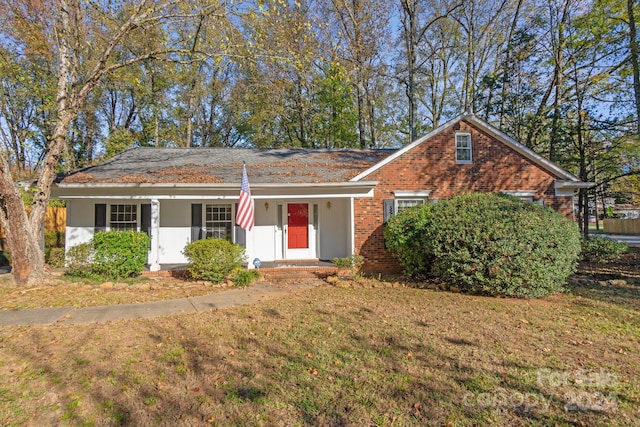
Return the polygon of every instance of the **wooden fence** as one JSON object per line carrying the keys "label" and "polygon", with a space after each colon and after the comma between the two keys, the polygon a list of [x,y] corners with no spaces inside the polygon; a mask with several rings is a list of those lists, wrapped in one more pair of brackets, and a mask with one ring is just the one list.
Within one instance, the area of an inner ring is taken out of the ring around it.
{"label": "wooden fence", "polygon": [[640,219],[604,219],[604,231],[607,233],[611,233],[616,234],[620,233],[625,234],[640,234]]}
{"label": "wooden fence", "polygon": [[[48,207],[45,216],[45,233],[56,232],[60,233],[64,233],[66,229],[66,208],[62,207]],[[4,240],[5,236],[4,232],[0,225],[0,239]],[[27,206],[27,212],[29,209]]]}

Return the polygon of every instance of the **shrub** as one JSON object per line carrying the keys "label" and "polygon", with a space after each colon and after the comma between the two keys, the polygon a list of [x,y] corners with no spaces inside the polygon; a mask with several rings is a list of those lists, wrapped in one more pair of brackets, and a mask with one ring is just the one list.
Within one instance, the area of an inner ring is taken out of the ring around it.
{"label": "shrub", "polygon": [[95,250],[92,271],[105,277],[116,279],[131,277],[139,275],[144,269],[149,248],[150,238],[145,232],[123,231],[103,231],[95,234],[93,240]]}
{"label": "shrub", "polygon": [[600,264],[605,263],[609,260],[614,258],[628,251],[629,247],[626,243],[620,242],[609,238],[599,237],[591,237],[581,239],[581,259],[590,264],[597,271],[599,270]]}
{"label": "shrub", "polygon": [[574,272],[580,249],[580,239],[578,230],[572,222],[553,210],[506,195],[485,193],[473,193],[458,196],[433,205],[428,236],[430,248],[434,257],[433,271],[445,280],[459,287],[462,291],[481,294],[510,296],[522,298],[541,297],[561,290],[569,275]]}
{"label": "shrub", "polygon": [[423,279],[429,274],[433,260],[428,233],[430,226],[431,210],[434,204],[425,204],[406,209],[389,219],[384,230],[385,243],[387,248],[398,260],[406,276],[415,279]]}
{"label": "shrub", "polygon": [[252,270],[248,270],[240,268],[235,268],[232,272],[230,276],[232,281],[238,286],[247,286],[249,285],[260,277],[260,272],[254,269]]}
{"label": "shrub", "polygon": [[64,247],[65,239],[65,233],[63,232],[53,231],[55,232],[45,232],[44,237],[44,243],[46,248],[50,247],[53,248],[60,248]]}
{"label": "shrub", "polygon": [[71,276],[88,277],[92,274],[92,267],[95,254],[93,243],[93,241],[80,244],[71,247],[65,254],[65,262],[67,269],[67,274]]}
{"label": "shrub", "polygon": [[65,263],[65,248],[54,247],[52,248],[45,248],[45,262],[53,268],[57,268],[64,267]]}
{"label": "shrub", "polygon": [[337,267],[342,268],[349,268],[358,271],[361,269],[364,263],[364,257],[361,255],[354,254],[349,256],[340,258],[338,257],[333,258],[332,261]]}
{"label": "shrub", "polygon": [[188,270],[194,279],[204,279],[216,283],[221,281],[235,268],[240,267],[244,259],[244,248],[241,246],[222,239],[204,239],[187,244],[183,252],[190,262]]}
{"label": "shrub", "polygon": [[626,243],[603,237],[590,237],[581,239],[581,258],[586,261],[591,262],[600,262],[609,260],[618,256],[628,251],[628,246]]}
{"label": "shrub", "polygon": [[11,261],[10,253],[7,251],[0,251],[0,266],[5,266],[10,265]]}

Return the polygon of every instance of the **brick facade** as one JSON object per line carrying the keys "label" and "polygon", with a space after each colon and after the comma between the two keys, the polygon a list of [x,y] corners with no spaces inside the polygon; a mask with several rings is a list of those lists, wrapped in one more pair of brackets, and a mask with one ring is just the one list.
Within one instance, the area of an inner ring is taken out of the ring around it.
{"label": "brick facade", "polygon": [[[544,204],[570,217],[573,209],[572,196],[555,196],[554,183],[558,178],[474,125],[462,120],[420,144],[362,179],[378,181],[373,198],[359,198],[354,200],[355,222],[354,227],[356,252],[364,256],[366,260],[363,270],[379,272],[399,272],[399,267],[384,245],[383,226],[383,200],[394,199],[393,190],[412,191],[430,190],[429,199],[445,199],[461,193],[469,192],[528,191],[535,190],[534,200],[544,200]],[[456,164],[455,132],[467,132],[471,134],[472,146],[472,164]]]}

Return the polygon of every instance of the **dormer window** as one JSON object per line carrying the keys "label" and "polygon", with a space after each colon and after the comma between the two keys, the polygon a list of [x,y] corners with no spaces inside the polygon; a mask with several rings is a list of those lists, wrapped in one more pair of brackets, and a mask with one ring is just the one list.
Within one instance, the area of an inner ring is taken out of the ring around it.
{"label": "dormer window", "polygon": [[468,164],[472,163],[472,150],[471,133],[456,133],[455,137],[456,141],[456,164]]}

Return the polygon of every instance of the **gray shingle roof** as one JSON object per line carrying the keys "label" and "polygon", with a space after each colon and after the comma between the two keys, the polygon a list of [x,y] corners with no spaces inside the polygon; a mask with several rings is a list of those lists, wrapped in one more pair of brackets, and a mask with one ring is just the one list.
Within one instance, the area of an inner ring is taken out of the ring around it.
{"label": "gray shingle roof", "polygon": [[294,183],[316,183],[345,182],[392,154],[396,150],[324,150],[302,149],[264,149],[208,148],[134,148],[125,151],[102,163],[72,172],[58,178],[57,182],[65,184],[74,183],[94,184],[99,183],[207,183],[233,184],[240,182],[242,163],[245,162],[251,184]]}

